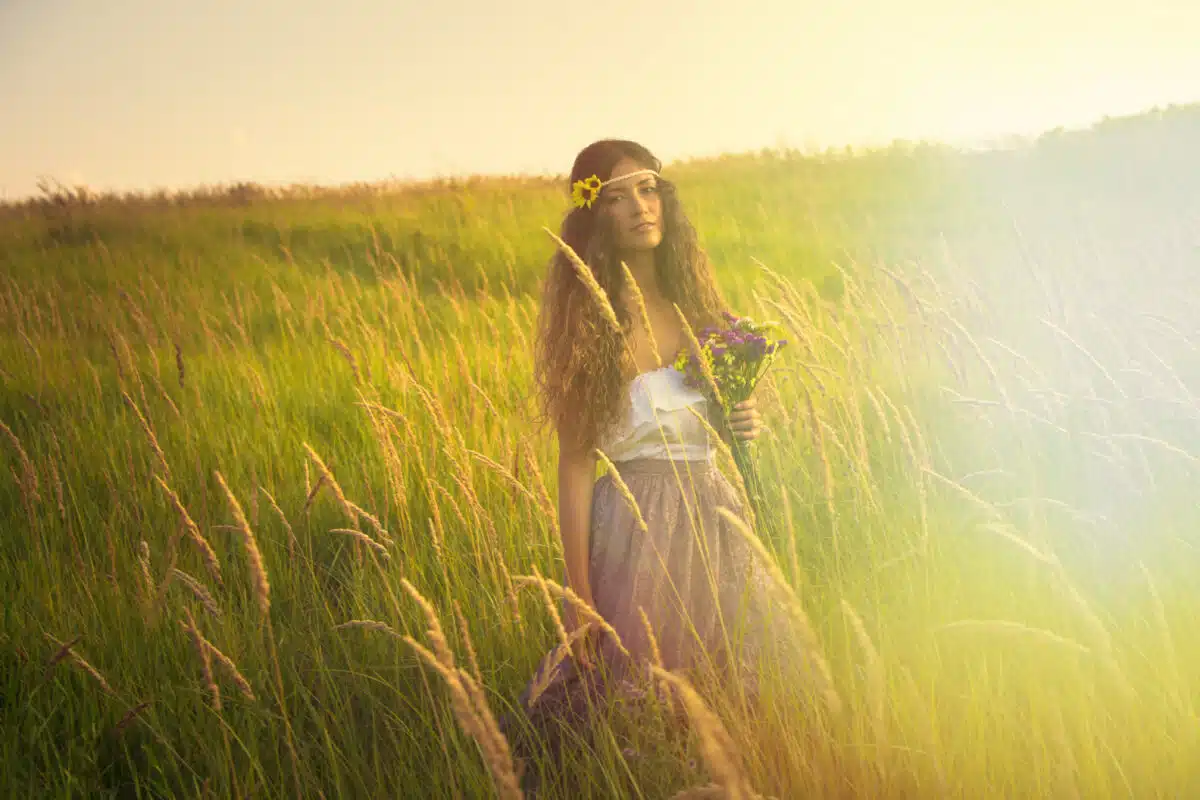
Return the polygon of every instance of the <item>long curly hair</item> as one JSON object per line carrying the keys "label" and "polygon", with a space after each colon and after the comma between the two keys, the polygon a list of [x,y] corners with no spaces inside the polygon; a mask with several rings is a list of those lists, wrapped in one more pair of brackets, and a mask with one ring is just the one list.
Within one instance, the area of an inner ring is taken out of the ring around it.
{"label": "long curly hair", "polygon": [[[561,249],[551,258],[543,285],[535,342],[534,367],[541,427],[551,423],[567,441],[588,451],[597,446],[619,419],[628,402],[626,388],[636,369],[624,341],[636,319],[616,300],[623,296],[625,280],[615,246],[616,233],[597,203],[590,207],[572,207],[562,221],[560,237],[585,261],[611,301],[624,330],[618,335],[603,318],[595,301]],[[655,250],[655,272],[659,287],[667,300],[678,305],[693,330],[721,323],[721,313],[728,310],[707,256],[699,246],[695,230],[687,218],[671,181],[658,177],[663,238]],[[644,147],[628,140],[600,140],[584,148],[575,159],[567,187],[594,174],[602,180],[610,179],[615,164],[628,157],[641,167],[661,171],[661,162]],[[666,362],[673,354],[661,354]]]}

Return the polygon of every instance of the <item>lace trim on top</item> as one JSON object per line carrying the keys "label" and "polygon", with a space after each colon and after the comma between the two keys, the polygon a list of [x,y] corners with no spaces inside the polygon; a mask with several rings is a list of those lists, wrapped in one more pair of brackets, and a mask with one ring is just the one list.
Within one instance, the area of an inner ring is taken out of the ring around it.
{"label": "lace trim on top", "polygon": [[692,407],[705,416],[708,402],[702,393],[686,385],[683,374],[671,365],[634,376],[629,386],[627,411],[624,421],[601,442],[601,449],[615,462],[637,459],[709,460],[713,455],[713,445],[704,426],[688,409]]}

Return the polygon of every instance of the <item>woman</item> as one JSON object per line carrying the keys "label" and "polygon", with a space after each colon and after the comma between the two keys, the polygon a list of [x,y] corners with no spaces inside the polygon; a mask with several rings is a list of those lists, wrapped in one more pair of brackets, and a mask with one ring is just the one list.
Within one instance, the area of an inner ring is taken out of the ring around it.
{"label": "woman", "polygon": [[[535,366],[543,420],[556,428],[559,446],[558,510],[567,584],[613,628],[619,641],[593,627],[567,658],[563,651],[549,653],[522,694],[520,706],[538,729],[548,721],[579,717],[597,698],[596,690],[619,685],[629,689],[652,659],[670,670],[741,667],[739,681],[752,686],[758,646],[768,637],[766,575],[739,534],[715,510],[722,505],[741,515],[740,495],[714,466],[714,445],[706,427],[690,410],[704,414],[722,433],[753,441],[763,428],[753,399],[721,421],[700,393],[684,385],[682,374],[669,364],[687,340],[674,306],[678,305],[693,331],[723,322],[728,309],[671,183],[659,176],[661,164],[647,149],[630,141],[602,140],[586,147],[576,158],[570,178],[575,203],[562,224],[561,238],[585,261],[615,309],[624,333],[617,335],[563,251],[556,253],[549,266],[540,313]],[[646,533],[614,479],[607,473],[597,481],[597,447],[613,462],[638,505]],[[642,297],[653,338],[649,336],[621,263],[626,264]],[[585,621],[568,603],[563,616],[568,633]]]}

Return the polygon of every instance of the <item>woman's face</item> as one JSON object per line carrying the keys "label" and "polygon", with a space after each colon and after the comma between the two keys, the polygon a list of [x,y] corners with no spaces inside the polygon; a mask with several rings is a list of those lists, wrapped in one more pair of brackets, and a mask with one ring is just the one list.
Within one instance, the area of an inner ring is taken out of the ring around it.
{"label": "woman's face", "polygon": [[598,199],[602,211],[611,223],[618,249],[622,251],[652,250],[660,244],[663,238],[662,221],[662,204],[655,175],[643,173],[624,180],[619,177],[645,168],[631,158],[623,158],[613,168],[612,177],[619,179],[604,186]]}

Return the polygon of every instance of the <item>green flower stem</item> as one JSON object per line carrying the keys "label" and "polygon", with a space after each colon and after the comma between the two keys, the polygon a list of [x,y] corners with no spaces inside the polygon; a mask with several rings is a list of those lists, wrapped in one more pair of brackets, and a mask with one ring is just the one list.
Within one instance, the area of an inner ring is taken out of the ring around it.
{"label": "green flower stem", "polygon": [[725,409],[725,430],[728,436],[729,444],[735,463],[746,489],[754,516],[757,522],[763,520],[763,511],[764,499],[761,481],[758,474],[754,442],[741,439],[731,428],[728,422],[729,416],[736,404],[745,401],[753,392],[754,383],[748,382],[742,386],[749,388],[725,399],[729,406]]}
{"label": "green flower stem", "polygon": [[739,439],[735,437],[731,449],[735,463],[745,485],[756,522],[763,520],[763,499],[762,486],[758,475],[753,442]]}

